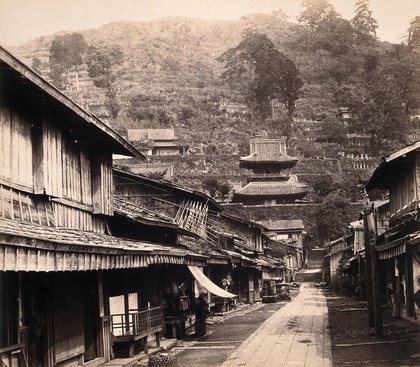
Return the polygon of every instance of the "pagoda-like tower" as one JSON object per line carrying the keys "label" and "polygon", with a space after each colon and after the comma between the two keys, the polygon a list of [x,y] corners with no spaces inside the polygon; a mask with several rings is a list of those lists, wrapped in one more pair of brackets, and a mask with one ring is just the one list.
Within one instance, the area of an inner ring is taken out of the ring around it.
{"label": "pagoda-like tower", "polygon": [[232,202],[240,202],[247,205],[272,205],[286,203],[293,203],[297,200],[304,198],[308,192],[308,187],[305,183],[300,183],[295,175],[282,175],[282,170],[294,167],[297,163],[299,159],[287,155],[285,138],[278,139],[250,139],[250,155],[245,157],[240,157],[240,167],[253,170],[254,175],[248,179],[247,184],[233,194]]}

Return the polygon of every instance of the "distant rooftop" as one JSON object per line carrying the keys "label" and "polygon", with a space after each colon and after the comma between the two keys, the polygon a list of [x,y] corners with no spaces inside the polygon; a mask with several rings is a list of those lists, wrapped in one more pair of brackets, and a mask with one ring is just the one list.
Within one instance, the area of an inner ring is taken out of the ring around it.
{"label": "distant rooftop", "polygon": [[130,141],[143,141],[147,140],[164,141],[171,141],[176,140],[174,129],[170,128],[171,129],[127,129],[127,139]]}
{"label": "distant rooftop", "polygon": [[258,223],[259,223],[269,230],[302,230],[304,229],[304,225],[302,221],[303,220],[296,220],[292,219],[294,220],[278,220],[258,221]]}

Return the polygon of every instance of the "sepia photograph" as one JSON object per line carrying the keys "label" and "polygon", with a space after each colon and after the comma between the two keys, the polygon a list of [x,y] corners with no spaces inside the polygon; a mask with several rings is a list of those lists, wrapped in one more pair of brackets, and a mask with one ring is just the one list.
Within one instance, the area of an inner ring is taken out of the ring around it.
{"label": "sepia photograph", "polygon": [[420,0],[0,0],[0,367],[420,367]]}

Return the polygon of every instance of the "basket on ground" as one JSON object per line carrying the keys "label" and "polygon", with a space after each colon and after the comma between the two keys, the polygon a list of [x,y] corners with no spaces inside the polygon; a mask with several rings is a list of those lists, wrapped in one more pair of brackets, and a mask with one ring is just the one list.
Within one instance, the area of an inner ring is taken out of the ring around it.
{"label": "basket on ground", "polygon": [[150,355],[148,365],[148,367],[177,367],[177,360],[176,355],[169,353],[162,353],[158,354]]}

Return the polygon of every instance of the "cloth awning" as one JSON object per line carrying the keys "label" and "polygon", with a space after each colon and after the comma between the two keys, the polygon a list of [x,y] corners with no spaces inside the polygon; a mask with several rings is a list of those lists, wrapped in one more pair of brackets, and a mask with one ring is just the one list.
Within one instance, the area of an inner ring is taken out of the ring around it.
{"label": "cloth awning", "polygon": [[188,267],[194,277],[201,287],[205,288],[207,291],[218,296],[226,298],[233,298],[238,296],[236,295],[226,291],[218,286],[214,283],[208,278],[206,276],[197,266],[191,266],[189,265]]}

